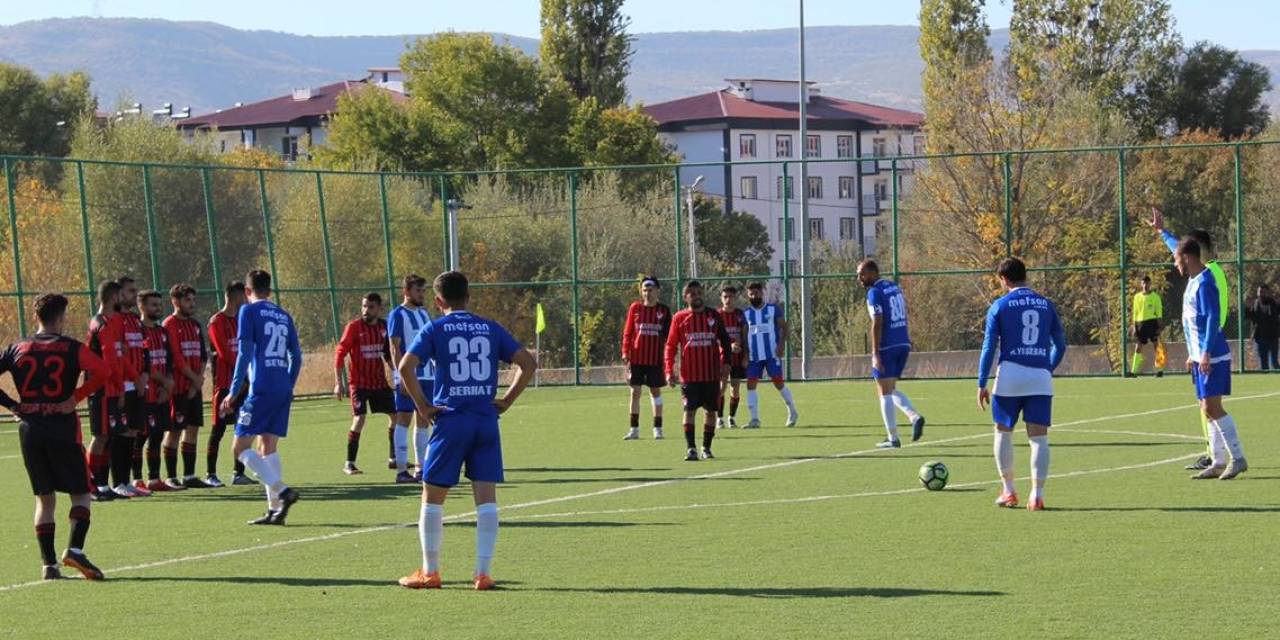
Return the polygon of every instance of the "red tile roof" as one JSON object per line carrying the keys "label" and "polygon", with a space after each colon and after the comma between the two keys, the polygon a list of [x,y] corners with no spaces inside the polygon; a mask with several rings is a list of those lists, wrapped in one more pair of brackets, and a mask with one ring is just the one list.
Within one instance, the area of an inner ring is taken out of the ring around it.
{"label": "red tile roof", "polygon": [[[177,125],[182,129],[213,128],[227,129],[273,125],[286,125],[303,119],[330,115],[336,112],[338,99],[344,93],[375,86],[367,83],[362,79],[335,83],[312,89],[310,100],[294,100],[292,93],[282,96],[184,120]],[[388,91],[396,101],[406,100],[405,95],[392,91]]]}
{"label": "red tile roof", "polygon": [[[763,102],[744,99],[726,89],[647,106],[643,110],[658,122],[660,127],[695,121],[713,121],[723,119],[798,119],[798,104],[793,102]],[[807,120],[859,120],[875,127],[921,127],[924,121],[923,114],[909,111],[813,94],[808,105]]]}

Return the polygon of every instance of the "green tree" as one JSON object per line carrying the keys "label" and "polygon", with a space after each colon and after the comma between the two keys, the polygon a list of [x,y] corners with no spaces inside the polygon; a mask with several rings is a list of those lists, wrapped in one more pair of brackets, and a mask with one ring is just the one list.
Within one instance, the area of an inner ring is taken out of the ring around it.
{"label": "green tree", "polygon": [[621,12],[623,0],[541,0],[541,36],[540,55],[543,64],[566,82],[578,99],[594,98],[604,108],[623,107],[627,96],[625,84],[632,54],[631,37],[626,33],[631,20]]}
{"label": "green tree", "polygon": [[84,115],[91,114],[96,107],[96,102],[90,93],[89,78],[86,74],[77,72],[66,75],[53,74],[43,81],[29,69],[0,62],[0,155],[66,156],[71,149],[71,139],[75,124]]}
{"label": "green tree", "polygon": [[450,165],[450,140],[445,139],[421,104],[408,100],[398,99],[387,91],[375,89],[349,92],[339,98],[338,111],[331,120],[326,144],[315,150],[316,162],[324,166],[383,171],[429,171]]}
{"label": "green tree", "polygon": [[1184,53],[1176,63],[1171,75],[1172,82],[1159,86],[1147,102],[1157,108],[1156,121],[1172,134],[1188,130],[1215,131],[1229,139],[1253,136],[1265,129],[1271,117],[1262,96],[1271,89],[1269,73],[1265,66],[1243,60],[1238,52],[1206,42],[1200,42]]}

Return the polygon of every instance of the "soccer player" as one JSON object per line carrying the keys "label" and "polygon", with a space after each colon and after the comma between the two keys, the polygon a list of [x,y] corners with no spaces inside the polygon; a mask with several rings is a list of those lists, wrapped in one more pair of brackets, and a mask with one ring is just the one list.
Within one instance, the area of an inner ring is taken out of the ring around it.
{"label": "soccer player", "polygon": [[1229,480],[1246,471],[1248,467],[1234,420],[1223,408],[1223,397],[1231,394],[1231,353],[1219,320],[1225,309],[1221,303],[1216,280],[1203,261],[1201,244],[1194,238],[1189,236],[1180,241],[1175,254],[1175,263],[1180,273],[1188,279],[1183,299],[1183,325],[1188,352],[1187,365],[1191,372],[1201,409],[1210,427],[1211,464],[1191,478]]}
{"label": "soccer player", "polygon": [[[227,397],[237,355],[237,326],[239,310],[246,302],[245,284],[241,281],[237,280],[228,283],[224,289],[224,303],[221,309],[210,317],[208,327],[212,356],[211,368],[214,374],[213,401],[211,408],[212,429],[207,444],[206,457],[207,475],[203,482],[214,488],[225,486],[216,473],[220,444],[228,427],[232,425],[243,396],[235,398],[232,404],[233,411],[225,413],[221,411],[222,401]],[[249,485],[255,483],[244,474],[246,469],[239,460],[234,460],[232,485]]]}
{"label": "soccer player", "polygon": [[[717,428],[737,428],[736,415],[740,400],[740,389],[742,381],[746,378],[746,365],[748,354],[744,339],[743,330],[746,325],[746,319],[742,310],[736,307],[737,288],[730,284],[721,289],[721,306],[718,310],[732,345],[732,354],[729,378],[721,390],[716,422]],[[725,413],[725,395],[729,395],[729,413]]]}
{"label": "soccer player", "polygon": [[[1144,362],[1144,347],[1152,353],[1153,367],[1155,360],[1155,353],[1158,347],[1160,332],[1160,320],[1163,316],[1162,300],[1160,294],[1151,290],[1151,280],[1149,276],[1143,276],[1141,283],[1141,290],[1134,295],[1132,312],[1134,327],[1133,331],[1136,342],[1133,353],[1130,376],[1135,377],[1141,373]],[[1162,377],[1163,371],[1157,368],[1156,377]]]}
{"label": "soccer player", "polygon": [[[1044,510],[1043,494],[1050,463],[1048,432],[1052,422],[1053,372],[1061,362],[1066,352],[1065,332],[1053,303],[1027,286],[1025,264],[1017,258],[1006,258],[997,267],[997,276],[1007,293],[991,305],[986,316],[984,338],[979,364],[977,402],[983,411],[990,403],[995,427],[994,451],[997,469],[1004,487],[995,504],[1000,507],[1015,508],[1020,504],[1014,485],[1012,432],[1020,416],[1025,422],[1031,450],[1032,488],[1027,508],[1032,511]],[[987,388],[989,373],[997,351],[1000,359],[993,394]]]}
{"label": "soccer player", "polygon": [[247,390],[247,395],[239,410],[233,446],[235,457],[257,476],[265,488],[269,508],[265,515],[248,523],[254,525],[284,525],[291,507],[300,499],[299,493],[284,483],[278,446],[279,440],[286,437],[294,388],[302,366],[302,352],[292,317],[270,300],[272,276],[264,270],[253,270],[248,275],[249,301],[239,311],[237,359],[228,395],[223,399],[221,410],[226,413],[232,412],[236,397]]}
{"label": "soccer player", "polygon": [[[1194,229],[1186,234],[1196,240],[1203,255],[1204,266],[1211,274],[1218,292],[1220,309],[1225,310],[1229,309],[1229,284],[1224,271],[1217,261],[1212,259],[1212,241],[1209,233],[1201,229]],[[1157,207],[1152,206],[1152,216],[1148,223],[1160,236],[1165,245],[1175,257],[1180,238],[1165,228],[1163,212]],[[1206,454],[1187,466],[1187,470],[1203,470],[1212,465],[1212,435],[1208,418],[1201,412],[1202,431],[1206,442]],[[1227,315],[1224,311],[1219,318],[1220,329],[1226,329]]]}
{"label": "soccer player", "polygon": [[[175,481],[171,483],[162,479],[160,471],[161,447],[171,428],[170,404],[169,399],[175,386],[168,334],[160,323],[164,316],[163,296],[159,291],[147,290],[138,295],[138,305],[141,312],[144,343],[148,351],[149,373],[149,383],[144,396],[146,441],[146,455],[148,478],[145,486],[150,492],[185,490],[183,486]],[[170,466],[168,478],[176,476],[176,455]]]}
{"label": "soccer player", "polygon": [[86,342],[91,351],[105,362],[111,373],[110,380],[89,397],[89,410],[91,438],[88,462],[94,485],[92,491],[95,501],[105,501],[133,497],[130,491],[114,491],[108,483],[109,471],[116,475],[117,480],[125,477],[130,469],[131,449],[127,455],[120,449],[110,447],[111,440],[121,436],[126,427],[122,410],[122,401],[124,393],[124,381],[136,379],[136,372],[126,371],[123,319],[119,312],[121,286],[115,281],[103,281],[98,288],[99,310],[90,322]]}
{"label": "soccer player", "polygon": [[[413,401],[405,388],[416,382],[420,386],[425,397],[433,397],[434,364],[424,360],[413,377],[406,380],[396,372],[392,374],[395,385],[395,425],[392,430],[393,438],[393,457],[388,463],[397,470],[396,483],[410,483],[419,482],[427,451],[430,423],[429,418],[415,412]],[[425,306],[426,279],[416,274],[404,276],[402,289],[403,297],[402,303],[393,309],[387,320],[387,330],[393,362],[401,362],[408,346],[431,319]],[[414,442],[419,470],[417,478],[408,472],[408,456],[409,426],[411,420],[416,422]]]}
{"label": "soccer player", "polygon": [[663,401],[661,393],[665,380],[662,374],[662,350],[670,329],[672,313],[669,307],[658,301],[662,285],[655,277],[643,276],[639,286],[641,299],[632,303],[628,310],[622,337],[622,359],[628,370],[628,384],[630,388],[630,420],[629,431],[623,440],[635,440],[639,438],[639,406],[642,388],[647,387],[649,391],[653,416],[653,439],[663,439]]}
{"label": "soccer player", "polygon": [[[733,349],[725,326],[716,310],[705,307],[702,284],[694,280],[686,283],[682,294],[687,307],[675,314],[665,348],[665,373],[671,388],[680,383],[683,400],[683,427],[687,448],[686,461],[699,461],[699,453],[696,447],[694,428],[698,409],[705,410],[705,418],[701,459],[714,459],[711,448],[716,429],[715,425],[722,384],[729,377]],[[679,376],[675,370],[675,361],[678,351],[680,358]]]}
{"label": "soccer player", "polygon": [[[208,357],[203,328],[194,317],[195,289],[191,285],[179,283],[172,286],[169,293],[174,312],[162,322],[167,333],[175,374],[175,388],[170,398],[172,427],[164,442],[166,465],[173,469],[167,460],[176,460],[180,438],[183,474],[182,485],[187,488],[212,488],[196,475],[196,458],[198,431],[202,425],[204,372]],[[178,479],[171,475],[169,479],[173,484]]]}
{"label": "soccer player", "polygon": [[[125,429],[118,438],[113,438],[111,443],[112,455],[126,457],[122,450],[118,455],[115,448],[128,449],[131,475],[115,478],[117,492],[125,491],[132,497],[147,497],[151,495],[142,478],[143,451],[146,439],[146,419],[144,397],[148,383],[148,370],[147,355],[137,303],[138,289],[135,279],[127,275],[116,279],[121,288],[120,301],[120,314],[124,335],[124,354],[128,370],[137,374],[135,378],[125,380],[122,407]],[[130,477],[139,481],[131,484]]]}
{"label": "soccer player", "polygon": [[[83,344],[62,335],[68,299],[58,294],[43,294],[35,300],[34,309],[38,319],[37,335],[11,345],[0,354],[0,374],[10,373],[20,397],[16,400],[0,389],[0,404],[18,417],[20,448],[33,492],[37,498],[34,515],[36,536],[43,563],[43,580],[61,579],[54,547],[56,492],[69,493],[72,504],[70,511],[71,541],[62,558],[62,564],[80,571],[88,580],[101,580],[105,576],[83,553],[90,522],[90,480],[87,470],[76,405],[108,382],[113,375],[107,364]],[[82,372],[88,373],[82,387],[74,387]]]}
{"label": "soccer player", "polygon": [[785,345],[789,332],[782,310],[778,305],[764,302],[762,282],[753,282],[748,285],[747,290],[749,305],[744,311],[748,329],[747,401],[751,418],[745,428],[760,428],[759,403],[756,388],[762,373],[767,372],[788,408],[786,427],[795,427],[799,417],[790,389],[786,387],[782,374],[781,359],[785,352]]}
{"label": "soccer player", "polygon": [[867,306],[871,318],[870,337],[872,376],[877,386],[881,414],[887,433],[887,438],[876,446],[880,448],[897,448],[901,446],[896,421],[895,406],[905,414],[912,424],[912,441],[918,441],[922,436],[926,419],[916,411],[909,398],[895,387],[904,370],[911,350],[908,326],[908,314],[904,295],[896,283],[881,277],[877,262],[867,259],[859,265],[857,273],[859,280],[867,289]]}
{"label": "soccer player", "polygon": [[[390,427],[394,429],[396,408],[393,394],[387,383],[385,366],[391,364],[386,324],[381,318],[382,298],[377,292],[369,292],[362,298],[361,316],[347,323],[335,352],[335,380],[334,395],[338,398],[350,396],[353,419],[348,435],[347,457],[343,473],[354,475],[362,473],[356,465],[360,437],[367,412],[387,414],[390,420]],[[349,391],[343,383],[346,359],[349,355],[351,360]]]}
{"label": "soccer player", "polygon": [[[406,385],[418,414],[436,419],[422,478],[424,484],[419,531],[423,562],[412,574],[398,580],[406,588],[440,588],[439,558],[443,534],[443,507],[450,489],[457,484],[463,464],[472,487],[476,509],[476,561],[473,585],[476,590],[492,589],[491,566],[499,528],[495,486],[504,480],[498,416],[510,409],[534,376],[536,361],[499,323],[468,313],[469,291],[467,278],[458,271],[441,273],[434,281],[435,303],[443,315],[427,324],[409,345],[399,365],[401,380],[412,380],[423,362],[436,362],[435,398],[427,398],[421,385]],[[497,398],[499,362],[511,363],[515,369],[512,382],[501,398]]]}

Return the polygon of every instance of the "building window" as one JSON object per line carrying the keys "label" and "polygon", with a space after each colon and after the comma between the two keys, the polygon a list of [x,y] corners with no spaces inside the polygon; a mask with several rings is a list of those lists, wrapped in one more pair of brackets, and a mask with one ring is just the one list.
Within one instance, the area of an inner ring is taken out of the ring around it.
{"label": "building window", "polygon": [[283,159],[291,162],[297,160],[298,156],[298,136],[286,136],[281,139],[282,146],[281,150]]}
{"label": "building window", "polygon": [[775,156],[781,158],[788,158],[792,157],[792,136],[780,134],[776,136],[776,149]]}
{"label": "building window", "polygon": [[821,177],[809,177],[807,184],[807,197],[811,199],[821,199],[823,196],[823,186]]}
{"label": "building window", "polygon": [[740,197],[744,199],[758,199],[757,182],[757,177],[753,176],[748,176],[740,178]]}
{"label": "building window", "polygon": [[851,176],[840,176],[838,179],[838,199],[855,199],[856,187],[855,178]]}
{"label": "building window", "polygon": [[874,184],[874,189],[875,199],[878,201],[884,201],[890,199],[888,182],[884,180],[877,180]]}
{"label": "building window", "polygon": [[925,136],[919,135],[913,136],[913,150],[915,154],[922,154],[926,153],[926,141]]}
{"label": "building window", "polygon": [[854,157],[854,153],[853,136],[849,135],[841,135],[837,137],[837,157],[842,158],[850,158]]}
{"label": "building window", "polygon": [[857,235],[856,222],[856,218],[852,217],[840,217],[840,238],[843,240],[847,240],[856,239]]}
{"label": "building window", "polygon": [[[780,218],[778,222],[778,236],[784,240],[782,241],[792,241],[794,238],[794,218]],[[785,223],[785,233],[784,230],[784,221]]]}
{"label": "building window", "polygon": [[790,275],[799,275],[798,261],[793,259],[794,260],[779,261],[779,268],[781,272]]}
{"label": "building window", "polygon": [[873,157],[887,157],[887,144],[885,138],[874,138],[872,145],[872,153]]}
{"label": "building window", "polygon": [[810,224],[810,235],[809,240],[820,240],[824,239],[824,220],[821,218],[811,218],[809,222]]}
{"label": "building window", "polygon": [[821,139],[820,135],[808,135],[806,141],[806,157],[822,158],[821,147]]}
{"label": "building window", "polygon": [[784,189],[784,178],[780,176],[777,179],[776,193],[776,198],[780,200],[785,199],[790,199],[794,197],[794,178],[789,176],[785,178],[785,192]]}
{"label": "building window", "polygon": [[756,151],[756,138],[755,134],[740,134],[739,141],[739,155],[743,158],[755,158],[757,154]]}

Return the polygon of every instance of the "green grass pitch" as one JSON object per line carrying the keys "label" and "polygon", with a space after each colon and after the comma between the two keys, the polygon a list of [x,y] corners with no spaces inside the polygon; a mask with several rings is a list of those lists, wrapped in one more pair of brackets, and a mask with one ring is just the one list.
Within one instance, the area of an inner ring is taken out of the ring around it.
{"label": "green grass pitch", "polygon": [[[1258,637],[1274,628],[1280,443],[1277,377],[1239,376],[1228,409],[1236,416],[1252,469],[1234,482],[1191,482],[1181,467],[1202,450],[1189,380],[1175,375],[1161,380],[1059,379],[1046,513],[997,509],[989,420],[975,407],[973,382],[904,382],[902,387],[930,420],[925,441],[899,450],[873,451],[882,433],[870,382],[794,384],[801,420],[799,429],[782,429],[784,410],[772,389],[762,390],[763,430],[720,432],[713,461],[685,463],[678,419],[670,418],[667,440],[625,442],[625,391],[619,388],[531,389],[502,423],[508,481],[499,491],[503,521],[493,573],[504,589],[480,594],[470,589],[474,538],[469,487],[461,485],[447,504],[442,591],[408,591],[393,583],[419,563],[417,487],[392,485],[385,464],[385,421],[372,419],[361,448],[362,477],[342,475],[348,407],[334,400],[296,404],[291,435],[282,448],[285,476],[303,495],[286,528],[255,528],[243,524],[265,507],[257,487],[235,487],[96,505],[87,552],[109,575],[106,583],[37,583],[39,562],[30,519],[32,502],[11,422],[0,427],[0,638],[60,637],[87,627],[98,637],[494,637],[503,638],[920,637],[1181,637],[1209,631],[1220,637]],[[949,464],[952,485],[937,494],[921,490],[915,471],[929,458]],[[1025,435],[1018,434],[1019,493],[1026,499],[1029,466]],[[66,544],[65,498],[59,500],[58,549]]]}

